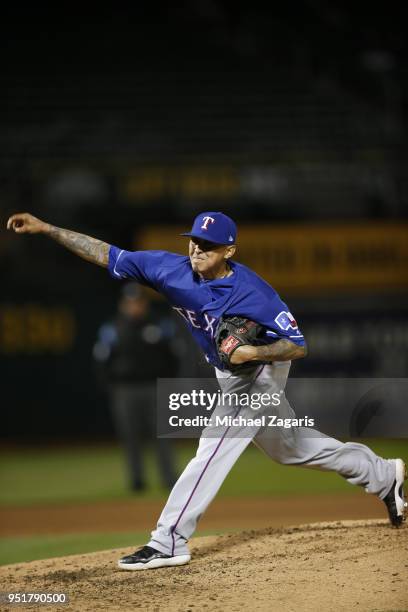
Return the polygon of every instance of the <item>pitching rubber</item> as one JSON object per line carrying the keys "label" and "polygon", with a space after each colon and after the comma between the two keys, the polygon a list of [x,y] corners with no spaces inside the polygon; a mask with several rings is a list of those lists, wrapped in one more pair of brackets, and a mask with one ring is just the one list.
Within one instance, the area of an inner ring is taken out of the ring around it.
{"label": "pitching rubber", "polygon": [[118,567],[122,569],[134,571],[140,570],[153,569],[168,566],[176,566],[188,564],[192,556],[188,555],[179,555],[174,557],[153,559],[152,561],[146,563],[142,563],[128,564],[118,561]]}

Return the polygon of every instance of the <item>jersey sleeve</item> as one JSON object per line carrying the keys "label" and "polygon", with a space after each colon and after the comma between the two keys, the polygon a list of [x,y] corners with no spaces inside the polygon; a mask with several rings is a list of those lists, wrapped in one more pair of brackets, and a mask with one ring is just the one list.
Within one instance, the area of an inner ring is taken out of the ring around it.
{"label": "jersey sleeve", "polygon": [[245,316],[265,327],[263,338],[266,342],[271,343],[280,339],[286,339],[300,346],[305,346],[305,340],[296,320],[286,304],[272,286],[254,272],[241,264],[236,264],[235,268],[238,274],[238,281],[235,285],[233,298],[224,314]]}
{"label": "jersey sleeve", "polygon": [[305,340],[302,332],[299,328],[298,323],[286,304],[276,294],[268,314],[263,323],[266,328],[265,334],[267,339],[272,342],[273,340],[286,339],[300,346],[305,346]]}
{"label": "jersey sleeve", "polygon": [[109,253],[109,258],[108,271],[113,278],[118,280],[125,279],[133,279],[143,285],[158,289],[159,281],[159,275],[165,256],[165,251],[127,251],[111,245]]}

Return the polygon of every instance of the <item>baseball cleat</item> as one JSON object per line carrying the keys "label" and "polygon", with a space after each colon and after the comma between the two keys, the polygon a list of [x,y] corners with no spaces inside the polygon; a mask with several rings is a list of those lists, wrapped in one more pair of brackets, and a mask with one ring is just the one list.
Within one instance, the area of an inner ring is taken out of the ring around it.
{"label": "baseball cleat", "polygon": [[121,558],[118,562],[118,567],[127,570],[140,570],[153,569],[168,566],[175,566],[187,564],[191,558],[189,554],[172,556],[160,552],[149,546],[144,546],[144,547],[127,556]]}
{"label": "baseball cleat", "polygon": [[404,479],[407,477],[406,467],[402,459],[395,459],[396,476],[393,484],[390,490],[383,500],[387,508],[391,524],[395,527],[400,527],[405,520],[405,515],[407,511],[408,504],[405,500],[403,488]]}

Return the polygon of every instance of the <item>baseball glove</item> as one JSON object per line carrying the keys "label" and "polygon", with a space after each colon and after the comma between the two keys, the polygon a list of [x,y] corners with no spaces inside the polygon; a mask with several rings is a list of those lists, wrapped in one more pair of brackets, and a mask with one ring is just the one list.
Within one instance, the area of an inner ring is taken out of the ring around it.
{"label": "baseball glove", "polygon": [[263,344],[260,337],[264,329],[261,325],[247,318],[240,316],[227,316],[221,318],[215,334],[215,340],[219,357],[221,362],[225,368],[233,372],[244,370],[257,365],[262,362],[250,362],[239,364],[231,364],[231,357],[237,348],[246,345],[256,345]]}

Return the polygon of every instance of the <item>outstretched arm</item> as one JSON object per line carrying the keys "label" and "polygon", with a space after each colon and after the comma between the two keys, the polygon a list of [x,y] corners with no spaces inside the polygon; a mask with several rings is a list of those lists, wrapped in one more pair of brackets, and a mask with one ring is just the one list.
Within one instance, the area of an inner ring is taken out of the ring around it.
{"label": "outstretched arm", "polygon": [[6,228],[20,234],[26,233],[33,234],[40,233],[48,236],[85,260],[103,267],[108,267],[110,245],[104,242],[83,234],[60,228],[44,222],[28,213],[17,213],[9,218]]}

